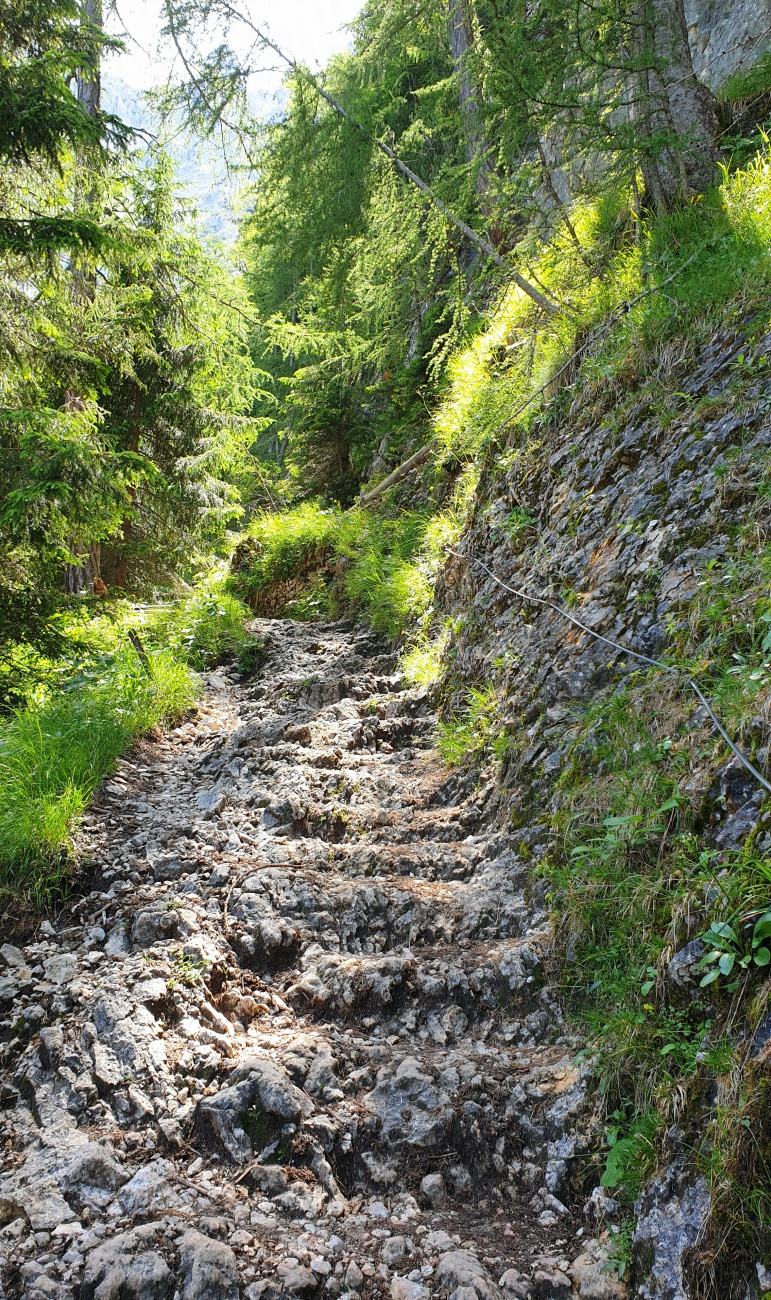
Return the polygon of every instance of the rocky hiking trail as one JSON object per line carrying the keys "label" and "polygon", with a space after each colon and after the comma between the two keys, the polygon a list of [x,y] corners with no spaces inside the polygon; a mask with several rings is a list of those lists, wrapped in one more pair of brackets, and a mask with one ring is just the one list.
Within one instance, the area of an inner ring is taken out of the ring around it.
{"label": "rocky hiking trail", "polygon": [[592,1138],[586,1079],[574,1062],[578,1048],[541,971],[548,926],[543,904],[510,840],[495,826],[496,788],[463,782],[436,759],[432,704],[425,690],[406,687],[379,639],[349,625],[257,620],[253,629],[266,647],[261,672],[247,681],[227,669],[208,675],[206,700],[194,718],[133,750],[104,786],[79,833],[78,856],[90,863],[92,891],[24,939],[0,947],[0,1137],[0,1295],[9,1299],[158,1300],[272,1300],[277,1296],[469,1300],[623,1296],[574,1177]]}

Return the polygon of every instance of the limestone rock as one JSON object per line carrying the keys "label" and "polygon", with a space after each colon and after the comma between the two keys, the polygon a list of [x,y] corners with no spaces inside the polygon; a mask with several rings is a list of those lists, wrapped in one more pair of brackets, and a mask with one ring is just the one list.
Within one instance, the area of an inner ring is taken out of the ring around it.
{"label": "limestone rock", "polygon": [[179,1207],[179,1198],[168,1180],[175,1175],[174,1165],[167,1160],[157,1159],[139,1169],[135,1175],[122,1187],[118,1195],[118,1200],[123,1214],[131,1217],[146,1216],[154,1212]]}
{"label": "limestone rock", "polygon": [[195,916],[188,910],[157,905],[140,910],[133,921],[131,936],[135,948],[147,948],[158,942],[164,942],[191,934],[198,928]]}
{"label": "limestone rock", "polygon": [[581,1300],[625,1300],[628,1294],[628,1290],[607,1261],[607,1255],[603,1250],[586,1252],[575,1259],[568,1269],[568,1273]]}
{"label": "limestone rock", "polygon": [[182,1275],[182,1300],[239,1300],[239,1280],[234,1251],[227,1245],[191,1229],[185,1232],[179,1244],[179,1258]]}
{"label": "limestone rock", "polygon": [[54,1069],[64,1048],[64,1034],[60,1025],[42,1027],[40,1031],[40,1047],[41,1059],[45,1069]]}
{"label": "limestone rock", "polygon": [[0,946],[0,960],[7,968],[18,970],[26,970],[28,967],[22,951],[17,947],[9,943],[5,943]]}
{"label": "limestone rock", "polygon": [[694,1176],[688,1168],[683,1157],[677,1157],[668,1168],[643,1191],[637,1206],[637,1221],[634,1232],[633,1245],[637,1269],[644,1280],[638,1294],[646,1300],[688,1300],[684,1274],[684,1255],[697,1241],[709,1213],[710,1195],[708,1183],[703,1176]]}
{"label": "limestone rock", "polygon": [[112,929],[107,937],[104,947],[105,956],[110,957],[124,957],[130,950],[130,941],[126,926],[121,923],[117,923]]}
{"label": "limestone rock", "polygon": [[81,1284],[79,1300],[164,1300],[172,1294],[174,1287],[173,1275],[161,1254],[153,1247],[161,1233],[160,1225],[150,1223],[115,1237],[94,1249],[87,1258]]}
{"label": "limestone rock", "polygon": [[116,1158],[112,1150],[95,1142],[89,1142],[79,1148],[74,1157],[61,1173],[59,1180],[61,1188],[77,1208],[88,1206],[95,1209],[106,1206],[121,1188],[129,1181],[130,1175]]}
{"label": "limestone rock", "polygon": [[505,1271],[499,1280],[499,1284],[504,1293],[505,1300],[512,1298],[516,1300],[530,1300],[532,1293],[532,1286],[529,1278],[516,1269],[510,1268]]}
{"label": "limestone rock", "polygon": [[381,1250],[381,1257],[384,1263],[390,1267],[392,1267],[404,1258],[408,1252],[405,1236],[397,1235],[386,1239],[383,1243]]}
{"label": "limestone rock", "polygon": [[73,954],[65,953],[58,953],[44,961],[44,971],[46,980],[55,985],[64,985],[70,982],[77,972],[79,963],[77,959]]}
{"label": "limestone rock", "polygon": [[430,1293],[428,1288],[415,1281],[405,1277],[395,1276],[391,1281],[390,1292],[391,1300],[429,1300]]}
{"label": "limestone rock", "polygon": [[440,1173],[425,1175],[421,1182],[421,1193],[426,1202],[434,1208],[439,1208],[447,1201],[446,1190],[443,1177]]}
{"label": "limestone rock", "polygon": [[351,1260],[345,1272],[344,1279],[347,1289],[355,1291],[359,1291],[364,1282],[364,1276],[358,1264],[353,1260]]}
{"label": "limestone rock", "polygon": [[124,1070],[120,1061],[115,1053],[111,1048],[104,1044],[97,1042],[92,1046],[93,1068],[93,1075],[98,1088],[103,1094],[108,1094],[124,1081]]}
{"label": "limestone rock", "polygon": [[697,988],[700,980],[704,972],[698,970],[698,965],[707,950],[702,940],[697,938],[690,942],[677,952],[673,956],[667,967],[667,977],[671,984],[678,988]]}
{"label": "limestone rock", "polygon": [[319,1280],[311,1269],[300,1264],[280,1264],[277,1271],[277,1278],[281,1285],[282,1292],[290,1295],[309,1296],[318,1290]]}
{"label": "limestone rock", "polygon": [[50,1232],[73,1220],[73,1210],[60,1192],[52,1176],[45,1178],[28,1177],[24,1168],[20,1173],[0,1180],[0,1223],[7,1223],[17,1219],[27,1220],[33,1231]]}
{"label": "limestone rock", "polygon": [[450,1293],[454,1293],[460,1288],[467,1289],[480,1300],[500,1300],[501,1291],[481,1262],[468,1250],[457,1249],[441,1256],[436,1269],[436,1277]]}
{"label": "limestone rock", "polygon": [[274,1120],[296,1123],[313,1112],[314,1107],[308,1096],[293,1084],[285,1070],[263,1058],[251,1057],[244,1061],[229,1077],[228,1085],[215,1096],[203,1099],[198,1106],[196,1114],[196,1127],[201,1140],[209,1146],[219,1151],[235,1163],[243,1163],[250,1157],[252,1150],[251,1142],[243,1126],[243,1121],[248,1112],[255,1110]]}
{"label": "limestone rock", "polygon": [[362,1098],[363,1104],[381,1118],[380,1139],[386,1146],[397,1148],[403,1146],[434,1149],[445,1140],[453,1123],[454,1115],[448,1094],[436,1087],[431,1078],[421,1070],[420,1062],[408,1057],[398,1067],[395,1074],[385,1079]]}
{"label": "limestone rock", "polygon": [[570,1278],[555,1265],[537,1267],[533,1273],[532,1286],[533,1300],[569,1300],[573,1292]]}

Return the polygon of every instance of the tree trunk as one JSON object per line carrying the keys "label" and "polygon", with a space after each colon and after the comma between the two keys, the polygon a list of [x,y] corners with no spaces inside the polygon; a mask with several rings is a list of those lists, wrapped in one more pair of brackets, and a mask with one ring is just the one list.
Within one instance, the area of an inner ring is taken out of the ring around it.
{"label": "tree trunk", "polygon": [[[77,97],[90,117],[96,117],[101,110],[101,77],[100,68],[98,64],[95,69],[79,71],[77,75]],[[84,18],[94,26],[101,29],[103,25],[103,19],[102,0],[81,0],[81,7]]]}
{"label": "tree trunk", "polygon": [[491,167],[489,141],[486,137],[480,109],[480,91],[469,67],[468,57],[475,42],[475,33],[471,6],[474,0],[450,0],[450,53],[458,84],[458,100],[465,139],[465,156],[469,162],[477,162],[476,189],[493,243],[498,243],[498,231],[494,230],[493,212],[488,199]]}
{"label": "tree trunk", "polygon": [[473,77],[468,58],[476,41],[473,26],[472,0],[450,0],[450,53],[458,84],[458,101],[463,122],[463,133],[465,137],[465,156],[469,162],[477,162],[476,190],[491,242],[496,247],[501,246],[502,234],[495,216],[495,204],[490,195],[490,175],[493,169],[490,159],[490,143],[486,135],[480,107],[481,91]]}
{"label": "tree trunk", "polygon": [[86,553],[82,554],[79,543],[73,538],[71,545],[72,552],[81,562],[66,564],[64,572],[64,592],[69,595],[93,594],[105,590],[101,577],[101,548],[99,542],[91,542]]}
{"label": "tree trunk", "polygon": [[651,143],[643,155],[642,169],[647,197],[657,212],[669,211],[696,195],[703,193],[714,183],[718,144],[718,128],[714,98],[709,90],[698,82],[694,72],[684,12],[684,0],[644,0],[639,11],[638,50],[651,65],[637,71],[633,93],[633,117],[642,136]]}
{"label": "tree trunk", "polygon": [[[82,564],[69,564],[65,566],[64,585],[66,594],[94,593],[96,587],[104,591],[101,579],[101,558],[100,543],[94,540],[86,546],[78,539],[74,538],[70,544],[74,556],[85,555]],[[77,98],[89,115],[95,117],[101,109],[101,80],[99,65],[94,69],[77,72]],[[73,272],[71,294],[74,303],[94,300],[95,279],[86,275],[76,267]],[[82,0],[82,11],[86,20],[101,28],[102,24],[102,0]],[[68,390],[65,399],[65,408],[72,410],[82,409],[82,397],[74,390]]]}
{"label": "tree trunk", "polygon": [[[133,535],[133,525],[131,515],[126,515],[121,526],[122,545],[116,569],[114,585],[124,590],[126,586],[128,557],[126,552],[131,543]],[[139,453],[141,426],[142,402],[142,391],[137,383],[135,392],[131,430],[130,449],[134,454]],[[135,488],[128,488],[129,504],[133,507],[136,496]]]}
{"label": "tree trunk", "polygon": [[457,80],[459,105],[464,128],[467,162],[479,161],[475,184],[485,215],[489,215],[484,200],[489,190],[491,165],[489,156],[490,148],[484,132],[480,107],[480,90],[473,77],[469,64],[469,54],[474,44],[474,30],[471,6],[472,0],[449,0],[449,40],[451,57]]}

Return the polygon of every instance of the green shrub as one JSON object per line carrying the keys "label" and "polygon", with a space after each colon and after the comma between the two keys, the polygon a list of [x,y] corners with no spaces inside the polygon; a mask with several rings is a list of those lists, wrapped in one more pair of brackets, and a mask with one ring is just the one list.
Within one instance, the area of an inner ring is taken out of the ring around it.
{"label": "green shrub", "polygon": [[617,1111],[612,1115],[607,1137],[609,1148],[604,1171],[600,1181],[601,1186],[613,1192],[614,1197],[630,1205],[636,1200],[652,1173],[656,1158],[656,1134],[659,1123],[657,1114],[653,1111],[634,1116],[630,1121],[623,1111]]}
{"label": "green shrub", "polygon": [[431,585],[418,557],[429,519],[426,513],[402,511],[396,518],[384,518],[370,512],[355,510],[342,517],[336,548],[344,562],[343,593],[354,609],[363,613],[375,630],[393,639],[401,635],[409,625],[417,623],[430,606],[432,593]]}
{"label": "green shrub", "polygon": [[[375,630],[394,640],[421,621],[431,606],[433,578],[448,528],[436,529],[438,517],[427,511],[402,511],[394,517],[354,508],[344,513],[306,504],[276,515],[263,514],[253,523],[237,548],[230,587],[248,600],[267,588],[272,583],[299,577],[307,578],[307,591],[288,601],[283,613],[302,620],[352,613],[365,617]],[[317,571],[322,564],[329,568],[325,576]]]}
{"label": "green shrub", "polygon": [[509,737],[501,730],[498,717],[499,706],[495,689],[489,686],[481,689],[471,689],[467,692],[465,708],[458,714],[439,724],[438,749],[441,757],[447,764],[458,765],[468,760],[477,761],[487,754],[492,753],[501,758],[507,753]]}
{"label": "green shrub", "polygon": [[259,656],[260,644],[246,630],[245,621],[251,617],[248,606],[223,587],[224,575],[216,573],[201,582],[191,596],[156,614],[150,613],[147,623],[147,634],[150,640],[165,647],[197,672],[210,669],[227,660],[235,658],[246,671]]}

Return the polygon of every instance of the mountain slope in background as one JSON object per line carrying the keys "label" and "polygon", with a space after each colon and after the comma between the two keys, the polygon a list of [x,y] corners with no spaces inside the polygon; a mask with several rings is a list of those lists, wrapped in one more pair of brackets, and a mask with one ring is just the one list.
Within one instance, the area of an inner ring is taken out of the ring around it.
{"label": "mountain slope in background", "polygon": [[236,214],[239,196],[239,177],[233,168],[229,168],[219,145],[200,140],[192,141],[188,135],[180,132],[176,135],[163,128],[144,92],[118,79],[106,76],[103,87],[104,110],[114,113],[131,126],[164,145],[174,164],[178,180],[199,214],[203,231],[212,238],[233,244],[238,232]]}

